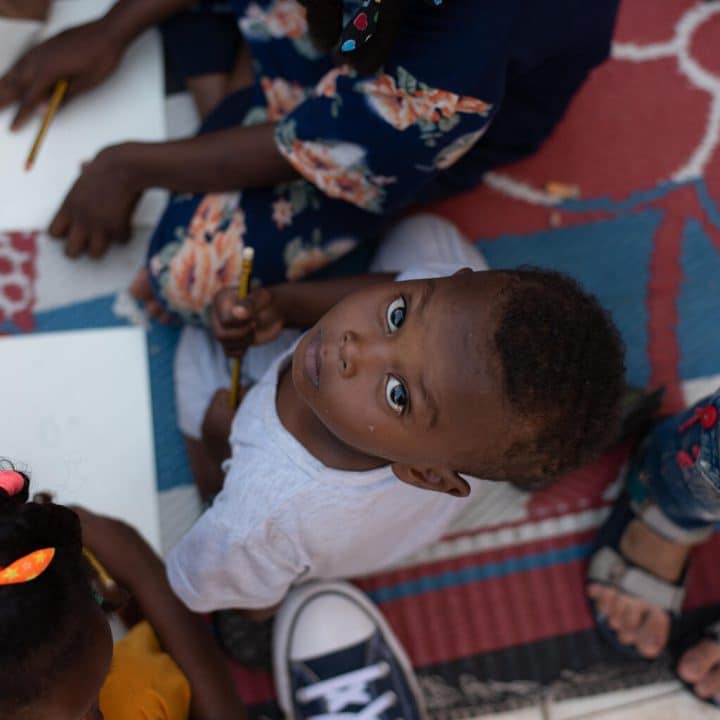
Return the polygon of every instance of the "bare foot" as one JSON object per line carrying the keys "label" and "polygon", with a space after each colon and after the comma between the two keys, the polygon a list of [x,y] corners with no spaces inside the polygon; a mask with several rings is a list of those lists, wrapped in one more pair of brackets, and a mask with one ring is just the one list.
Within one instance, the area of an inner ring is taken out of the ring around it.
{"label": "bare foot", "polygon": [[[605,616],[609,625],[617,634],[620,642],[634,648],[644,657],[653,658],[659,655],[667,643],[671,622],[667,612],[643,599],[629,595],[605,585],[593,583],[588,586],[588,594],[596,603],[599,612]],[[674,583],[681,577],[690,547],[674,543],[657,534],[640,520],[633,520],[626,529],[620,544],[621,553],[635,564],[658,578]]]}
{"label": "bare foot", "polygon": [[172,317],[164,308],[156,298],[147,270],[144,268],[138,272],[130,286],[129,291],[132,297],[144,305],[147,312],[158,321],[164,324],[170,324],[172,321]]}
{"label": "bare foot", "polygon": [[678,673],[683,680],[691,685],[695,693],[702,699],[720,698],[720,643],[710,639],[704,639],[683,654],[678,665]]}

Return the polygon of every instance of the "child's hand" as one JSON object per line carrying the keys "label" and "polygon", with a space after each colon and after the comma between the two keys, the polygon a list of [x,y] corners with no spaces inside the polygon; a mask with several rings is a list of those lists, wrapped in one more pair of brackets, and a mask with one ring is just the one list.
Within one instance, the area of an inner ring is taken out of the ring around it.
{"label": "child's hand", "polygon": [[241,300],[237,298],[237,288],[227,288],[218,292],[214,299],[211,314],[212,328],[215,336],[222,345],[226,355],[230,357],[241,357],[250,345],[265,344],[277,338],[285,324],[284,318],[276,298],[270,289],[262,288],[251,291],[247,298]]}
{"label": "child's hand", "polygon": [[0,80],[0,109],[17,102],[19,106],[12,124],[12,129],[18,129],[40,105],[51,97],[56,83],[59,79],[68,79],[69,85],[66,100],[71,98],[99,84],[112,73],[122,57],[124,45],[108,30],[109,26],[99,20],[60,33],[26,52]]}
{"label": "child's hand", "polygon": [[90,257],[97,258],[104,255],[110,244],[126,242],[130,235],[130,222],[133,210],[140,196],[139,192],[130,180],[123,158],[123,144],[105,149],[92,161],[84,165],[81,174],[65,198],[61,207],[50,224],[49,234],[57,238],[65,238],[65,253],[68,257],[75,258],[87,253]]}
{"label": "child's hand", "polygon": [[81,524],[83,543],[97,558],[111,576],[119,585],[132,591],[134,582],[142,578],[143,568],[148,559],[155,559],[155,553],[135,529],[121,521],[94,513],[81,507],[74,506],[70,508],[79,516]]}

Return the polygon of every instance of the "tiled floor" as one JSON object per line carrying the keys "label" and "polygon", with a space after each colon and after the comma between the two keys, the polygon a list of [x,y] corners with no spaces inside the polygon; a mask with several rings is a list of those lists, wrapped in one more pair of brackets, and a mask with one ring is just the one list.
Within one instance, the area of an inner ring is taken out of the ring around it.
{"label": "tiled floor", "polygon": [[556,703],[548,701],[540,707],[500,714],[480,716],[473,720],[546,720],[720,720],[720,711],[698,701],[677,683],[664,683],[635,689]]}

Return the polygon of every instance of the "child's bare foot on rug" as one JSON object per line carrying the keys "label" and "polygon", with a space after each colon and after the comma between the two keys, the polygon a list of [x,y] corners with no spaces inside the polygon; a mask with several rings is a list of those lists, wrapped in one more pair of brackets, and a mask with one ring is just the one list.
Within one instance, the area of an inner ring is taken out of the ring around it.
{"label": "child's bare foot on rug", "polygon": [[720,698],[720,643],[707,637],[683,654],[678,664],[677,671],[680,678],[692,686],[694,692],[702,699]]}
{"label": "child's bare foot on rug", "polygon": [[172,316],[168,313],[157,299],[148,274],[147,270],[144,268],[139,271],[130,285],[129,292],[134,299],[143,304],[148,314],[159,322],[165,324],[169,324],[172,320]]}
{"label": "child's bare foot on rug", "polygon": [[[644,599],[632,596],[604,584],[592,583],[588,585],[588,595],[596,602],[598,610],[606,617],[609,625],[616,632],[621,643],[634,647],[639,653],[648,658],[653,658],[659,655],[666,645],[672,620],[667,612]],[[670,541],[656,533],[641,521],[636,519],[629,524],[622,538],[620,548],[623,554],[633,563],[660,579],[675,583],[680,579],[691,547]]]}

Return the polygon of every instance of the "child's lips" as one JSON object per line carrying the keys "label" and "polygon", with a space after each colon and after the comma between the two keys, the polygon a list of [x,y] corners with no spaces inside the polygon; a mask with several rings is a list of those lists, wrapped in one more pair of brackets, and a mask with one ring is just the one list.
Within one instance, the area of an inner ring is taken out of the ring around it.
{"label": "child's lips", "polygon": [[313,386],[317,389],[319,388],[320,376],[322,363],[320,349],[321,351],[321,331],[318,329],[307,344],[304,356],[304,371],[306,376]]}

